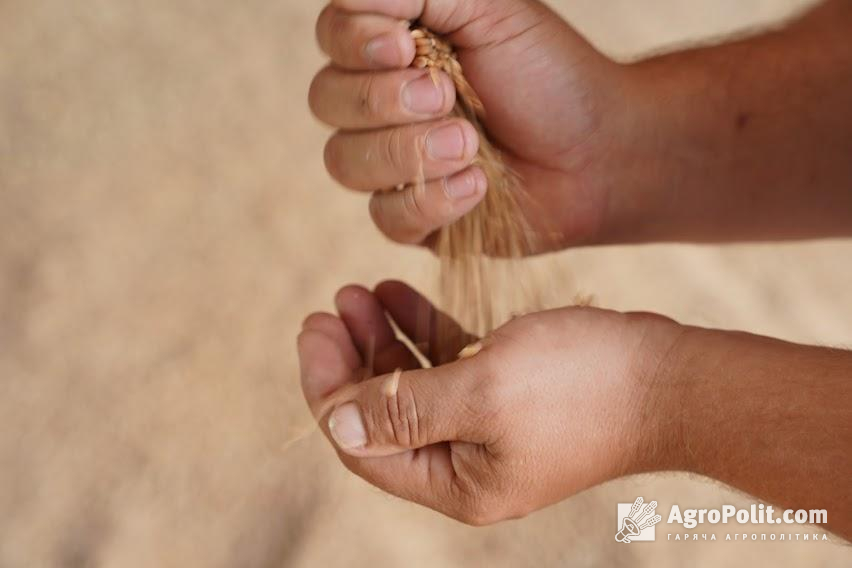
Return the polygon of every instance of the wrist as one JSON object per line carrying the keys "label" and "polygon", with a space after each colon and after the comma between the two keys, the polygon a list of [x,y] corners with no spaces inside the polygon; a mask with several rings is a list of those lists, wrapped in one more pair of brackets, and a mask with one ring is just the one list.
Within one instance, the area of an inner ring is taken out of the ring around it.
{"label": "wrist", "polygon": [[610,138],[609,162],[605,169],[608,200],[601,233],[602,241],[617,243],[679,240],[690,234],[690,211],[694,197],[702,192],[695,187],[718,174],[724,159],[726,141],[718,118],[725,113],[724,88],[719,85],[718,66],[702,63],[703,56],[693,52],[682,52],[638,62],[624,67],[622,87],[614,134]]}
{"label": "wrist", "polygon": [[695,344],[702,344],[703,329],[684,325],[669,320],[667,325],[652,344],[644,364],[640,366],[635,379],[635,398],[638,409],[638,418],[635,423],[637,433],[630,473],[643,473],[659,471],[694,471],[689,448],[688,434],[693,398],[691,383],[683,369],[694,358]]}
{"label": "wrist", "polygon": [[727,461],[725,445],[717,442],[721,439],[729,440],[751,428],[750,423],[766,393],[762,377],[771,367],[768,362],[782,359],[787,354],[784,342],[740,332],[682,326],[681,332],[661,361],[653,392],[648,393],[648,407],[654,410],[648,421],[649,434],[646,443],[658,449],[648,471],[681,471],[718,477],[714,468]]}
{"label": "wrist", "polygon": [[[695,242],[795,238],[848,234],[850,193],[836,190],[849,180],[848,152],[851,140],[843,126],[850,117],[840,101],[849,91],[837,86],[836,77],[849,67],[847,41],[826,38],[806,25],[795,25],[747,39],[654,57],[624,67],[614,131],[609,137],[608,163],[600,172],[605,178],[608,200],[600,233],[602,242],[690,241]],[[816,109],[812,101],[820,99],[822,106]]]}

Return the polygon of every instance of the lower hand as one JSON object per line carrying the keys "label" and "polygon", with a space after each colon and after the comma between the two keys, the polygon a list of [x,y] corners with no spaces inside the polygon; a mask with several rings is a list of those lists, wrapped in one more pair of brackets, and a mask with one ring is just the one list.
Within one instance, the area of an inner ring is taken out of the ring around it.
{"label": "lower hand", "polygon": [[[378,286],[374,293],[359,287],[346,287],[336,296],[340,316],[316,313],[307,318],[298,342],[304,393],[316,418],[348,469],[382,489],[476,526],[522,516],[599,483],[625,474],[657,468],[663,454],[655,449],[665,446],[648,417],[655,413],[649,408],[660,401],[649,395],[661,363],[683,328],[669,319],[648,314],[626,314],[590,308],[567,308],[516,318],[482,340],[482,350],[474,356],[429,369],[421,369],[415,356],[396,338],[385,314],[389,314],[401,330],[429,357],[438,320],[445,317],[404,284],[389,281]],[[474,339],[458,329],[458,349]],[[368,360],[375,367],[364,376]]]}

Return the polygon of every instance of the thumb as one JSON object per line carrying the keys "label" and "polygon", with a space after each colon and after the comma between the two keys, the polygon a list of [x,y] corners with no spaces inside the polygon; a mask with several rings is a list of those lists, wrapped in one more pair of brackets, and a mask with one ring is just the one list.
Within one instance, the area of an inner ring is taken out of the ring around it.
{"label": "thumb", "polygon": [[357,457],[378,457],[392,455],[446,441],[477,442],[473,426],[477,425],[475,406],[469,403],[476,378],[468,361],[459,361],[438,368],[396,372],[366,381],[345,392],[345,399],[336,403],[328,419],[328,431],[338,448],[345,453]]}

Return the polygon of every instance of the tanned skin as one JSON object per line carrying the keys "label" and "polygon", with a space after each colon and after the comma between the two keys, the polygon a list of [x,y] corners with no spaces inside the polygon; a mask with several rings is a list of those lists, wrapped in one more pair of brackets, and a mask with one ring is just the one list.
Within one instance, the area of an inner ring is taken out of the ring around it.
{"label": "tanned skin", "polygon": [[[403,20],[415,20],[448,37],[458,49],[466,75],[488,108],[487,128],[540,207],[530,221],[541,230],[560,228],[552,249],[582,244],[664,241],[716,242],[852,237],[852,1],[832,0],[773,30],[743,39],[620,65],[601,54],[552,11],[535,0],[334,0],[320,16],[316,33],[332,63],[317,75],[310,92],[311,109],[337,130],[326,147],[326,164],[333,177],[348,187],[373,194],[370,209],[375,223],[389,238],[406,243],[428,243],[431,233],[472,209],[487,192],[484,175],[471,163],[478,143],[476,131],[461,119],[447,118],[456,94],[445,76],[436,85],[421,71],[408,69],[415,52]],[[346,466],[379,488],[475,525],[521,516],[615,477],[649,471],[689,471],[716,479],[782,508],[828,510],[827,530],[852,538],[852,352],[799,345],[743,333],[690,327],[653,314],[570,307],[517,318],[481,340],[482,349],[471,357],[426,369],[395,335],[388,318],[429,356],[436,339],[420,318],[430,312],[433,331],[443,316],[405,284],[387,281],[373,290],[348,285],[337,296],[338,315],[319,313],[307,317],[298,341],[305,398]],[[428,183],[397,192],[377,191],[413,180],[422,170]],[[458,330],[458,349],[475,339]],[[374,376],[363,376],[369,359]]]}

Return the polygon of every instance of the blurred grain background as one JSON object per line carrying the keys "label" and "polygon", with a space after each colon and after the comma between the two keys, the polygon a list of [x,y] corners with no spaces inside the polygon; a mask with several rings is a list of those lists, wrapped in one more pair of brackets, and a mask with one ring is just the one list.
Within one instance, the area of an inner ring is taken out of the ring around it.
{"label": "blurred grain background", "polygon": [[[323,171],[321,150],[327,133],[307,111],[306,94],[311,76],[323,62],[312,37],[320,0],[220,0],[0,0],[0,566],[569,566],[849,565],[850,549],[827,543],[652,543],[627,547],[614,543],[615,503],[643,495],[666,506],[748,502],[744,498],[705,481],[678,476],[649,476],[610,483],[525,519],[485,529],[468,528],[375,491],[340,467],[327,444],[313,432],[299,393],[294,341],[302,317],[313,309],[330,309],[332,295],[341,284],[402,277],[429,291],[434,267],[429,254],[385,243],[368,221],[365,198],[337,189]],[[574,279],[561,283],[568,301],[579,286],[608,308],[656,310],[690,323],[751,330],[801,341],[852,347],[852,242],[723,247],[659,246],[575,250],[558,257]],[[620,58],[776,21],[807,5],[799,0],[569,0],[553,4],[603,50]]]}

